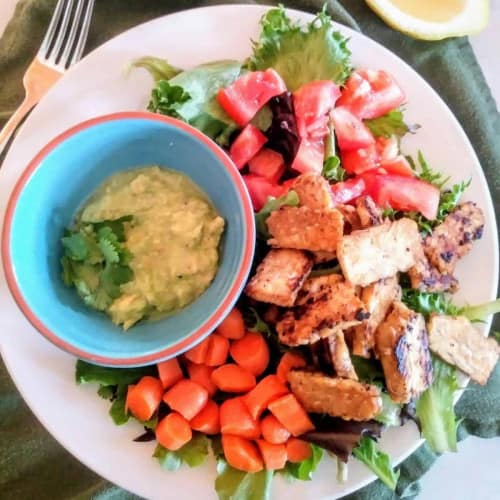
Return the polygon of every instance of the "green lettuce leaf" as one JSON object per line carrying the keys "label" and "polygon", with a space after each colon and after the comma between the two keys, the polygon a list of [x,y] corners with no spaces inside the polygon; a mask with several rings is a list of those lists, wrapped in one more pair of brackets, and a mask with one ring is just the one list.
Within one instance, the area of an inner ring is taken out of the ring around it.
{"label": "green lettuce leaf", "polygon": [[327,158],[323,165],[322,176],[326,178],[328,181],[332,181],[339,182],[345,180],[346,173],[344,169],[341,165],[340,158],[335,155]]}
{"label": "green lettuce leaf", "polygon": [[148,110],[180,119],[190,124],[222,145],[227,145],[231,133],[238,128],[234,121],[227,115],[217,101],[216,96],[220,89],[231,84],[241,75],[241,63],[237,61],[218,61],[198,66],[190,70],[184,71],[169,80],[159,80],[153,90]]}
{"label": "green lettuce leaf", "polygon": [[443,293],[431,292],[425,292],[409,288],[402,288],[402,302],[406,304],[411,309],[422,314],[427,318],[433,313],[452,315],[456,315],[460,313],[460,308],[454,305]]}
{"label": "green lettuce leaf", "polygon": [[372,439],[368,437],[363,437],[357,447],[353,449],[353,454],[357,459],[361,461],[380,478],[383,483],[392,490],[395,490],[400,473],[399,469],[396,473],[391,465],[389,456],[385,453],[378,449],[377,443]]}
{"label": "green lettuce leaf", "polygon": [[490,315],[496,314],[500,312],[500,298],[496,299],[496,300],[482,304],[474,306],[467,306],[462,309],[460,313],[468,318],[470,322],[484,321]]}
{"label": "green lettuce leaf", "polygon": [[283,6],[267,11],[261,20],[261,32],[259,40],[253,42],[253,53],[247,63],[249,69],[256,70],[275,69],[284,80],[289,91],[293,91],[306,83],[316,80],[332,80],[338,84],[344,83],[351,71],[350,52],[347,46],[347,39],[342,36],[340,32],[334,30],[330,18],[325,9],[316,16],[315,20],[309,23],[303,28],[288,17]]}
{"label": "green lettuce leaf", "polygon": [[312,479],[312,475],[321,461],[323,457],[323,449],[318,446],[311,443],[312,453],[311,457],[299,463],[295,463],[287,462],[285,466],[284,471],[285,476],[290,476],[294,478],[299,480],[308,481]]}
{"label": "green lettuce leaf", "polygon": [[372,383],[375,381],[384,381],[384,376],[383,371],[380,362],[372,358],[368,359],[361,357],[362,356],[351,355],[351,359],[356,373],[361,381],[368,383]]}
{"label": "green lettuce leaf", "polygon": [[142,68],[147,70],[151,75],[156,83],[160,80],[168,80],[179,74],[182,70],[179,69],[172,66],[165,60],[160,58],[150,56],[147,56],[134,60],[130,65],[131,68]]}
{"label": "green lettuce leaf", "polygon": [[77,384],[92,383],[100,384],[104,386],[125,385],[134,384],[142,377],[147,375],[158,376],[156,366],[148,366],[133,368],[113,368],[100,366],[88,363],[79,359],[76,364],[76,371],[75,375]]}
{"label": "green lettuce leaf", "polygon": [[433,384],[421,395],[416,404],[416,414],[420,421],[423,436],[427,441],[429,445],[435,452],[440,453],[447,451],[456,451],[457,447],[457,422],[454,410],[454,396],[457,389],[459,388],[456,376],[456,370],[446,363],[433,356]]}
{"label": "green lettuce leaf", "polygon": [[153,456],[158,459],[162,467],[168,470],[173,471],[179,469],[181,465],[185,463],[190,467],[195,467],[204,463],[208,455],[210,440],[205,434],[199,433],[194,433],[191,440],[177,451],[171,451],[158,444],[154,452]]}
{"label": "green lettuce leaf", "polygon": [[389,138],[394,135],[398,137],[404,136],[409,130],[409,128],[404,121],[403,112],[399,109],[395,109],[382,116],[377,118],[364,120],[364,123],[370,130],[375,137],[382,137]]}
{"label": "green lettuce leaf", "polygon": [[394,402],[386,392],[381,392],[382,406],[382,411],[378,414],[373,419],[388,426],[401,426],[401,415],[402,405]]}
{"label": "green lettuce leaf", "polygon": [[271,500],[271,494],[273,471],[265,470],[255,473],[248,473],[235,469],[228,464],[223,458],[219,457],[217,460],[217,477],[215,481],[215,489],[220,500]]}
{"label": "green lettuce leaf", "polygon": [[116,392],[116,398],[113,402],[109,410],[109,414],[116,425],[122,425],[129,421],[130,415],[126,412],[125,407],[128,385],[118,385]]}
{"label": "green lettuce leaf", "polygon": [[283,206],[298,206],[300,201],[296,192],[291,190],[284,195],[278,198],[270,197],[264,206],[255,216],[256,227],[258,236],[263,239],[267,239],[270,237],[267,226],[266,221],[271,213]]}

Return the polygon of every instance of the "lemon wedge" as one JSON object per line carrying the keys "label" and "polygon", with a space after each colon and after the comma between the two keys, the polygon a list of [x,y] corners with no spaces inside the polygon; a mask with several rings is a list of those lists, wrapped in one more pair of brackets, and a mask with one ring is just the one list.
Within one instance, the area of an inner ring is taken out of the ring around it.
{"label": "lemon wedge", "polygon": [[488,21],[489,13],[489,0],[365,0],[369,7],[383,19],[389,26],[415,38],[425,40],[437,40],[450,37],[467,35],[477,33],[485,27]]}

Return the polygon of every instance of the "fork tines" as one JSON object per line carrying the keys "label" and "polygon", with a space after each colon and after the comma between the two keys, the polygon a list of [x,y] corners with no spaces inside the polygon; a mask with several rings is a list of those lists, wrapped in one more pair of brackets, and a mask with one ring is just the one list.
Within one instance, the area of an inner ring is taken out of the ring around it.
{"label": "fork tines", "polygon": [[80,59],[83,51],[88,32],[93,8],[94,0],[58,0],[56,7],[46,34],[38,53],[38,57],[44,62],[49,64],[63,71]]}

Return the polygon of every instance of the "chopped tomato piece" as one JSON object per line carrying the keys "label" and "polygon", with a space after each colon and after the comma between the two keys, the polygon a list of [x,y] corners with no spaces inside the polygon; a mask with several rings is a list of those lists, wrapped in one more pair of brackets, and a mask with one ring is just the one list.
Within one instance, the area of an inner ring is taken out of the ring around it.
{"label": "chopped tomato piece", "polygon": [[331,113],[335,131],[339,147],[342,150],[350,150],[364,148],[374,143],[375,139],[365,124],[346,107],[336,107]]}
{"label": "chopped tomato piece", "polygon": [[239,169],[242,169],[260,150],[267,141],[267,139],[261,131],[249,123],[241,132],[230,147],[230,157]]}
{"label": "chopped tomato piece", "polygon": [[280,197],[283,193],[283,188],[262,177],[250,174],[242,176],[248,190],[255,211],[259,211],[265,204],[269,197]]}
{"label": "chopped tomato piece", "polygon": [[357,70],[351,75],[346,84],[341,96],[338,100],[338,105],[347,107],[357,116],[361,119],[368,119],[380,117],[401,105],[405,99],[405,95],[401,88],[391,75],[385,71],[381,70],[377,71],[371,70]]}
{"label": "chopped tomato piece", "polygon": [[292,163],[291,168],[301,173],[307,173],[309,172],[321,174],[323,168],[324,156],[324,145],[323,140],[316,140],[302,139],[296,155]]}
{"label": "chopped tomato piece", "polygon": [[388,138],[384,137],[377,137],[375,144],[376,150],[381,161],[391,160],[399,155],[399,147],[398,140],[396,136],[392,135],[392,136]]}
{"label": "chopped tomato piece", "polygon": [[360,177],[356,177],[351,179],[331,185],[332,197],[334,204],[345,204],[350,202],[365,194],[366,190],[365,179]]}
{"label": "chopped tomato piece", "polygon": [[372,144],[366,147],[354,150],[347,150],[341,151],[341,162],[344,169],[351,174],[358,174],[378,167],[379,161],[379,156],[375,144]]}
{"label": "chopped tomato piece", "polygon": [[258,71],[246,73],[226,88],[222,89],[218,92],[217,99],[219,103],[229,116],[238,124],[242,126],[246,125],[255,115],[259,109],[265,105],[272,97],[282,94],[286,91],[286,86],[284,82],[277,72],[273,68],[262,71]]}
{"label": "chopped tomato piece", "polygon": [[251,174],[257,175],[265,178],[274,183],[277,183],[285,171],[285,163],[282,155],[275,151],[267,148],[263,148],[251,159],[249,161],[249,170]]}
{"label": "chopped tomato piece", "polygon": [[411,166],[404,156],[400,155],[392,159],[386,160],[380,163],[380,168],[389,174],[393,174],[410,177],[415,177],[415,173]]}
{"label": "chopped tomato piece", "polygon": [[440,199],[440,190],[435,186],[419,179],[405,176],[389,174],[385,175],[377,173],[367,173],[362,175],[366,185],[367,192],[380,207],[391,207],[394,209],[404,211],[418,211],[428,219],[432,220],[436,218]]}
{"label": "chopped tomato piece", "polygon": [[330,80],[319,80],[305,84],[294,92],[293,99],[298,131],[301,138],[314,139],[322,139],[328,132],[328,114],[335,104],[340,95],[340,88]]}

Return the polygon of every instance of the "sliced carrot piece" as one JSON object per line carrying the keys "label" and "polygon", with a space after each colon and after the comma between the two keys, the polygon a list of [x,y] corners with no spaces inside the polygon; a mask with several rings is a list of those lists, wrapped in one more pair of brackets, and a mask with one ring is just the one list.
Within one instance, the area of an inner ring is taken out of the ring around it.
{"label": "sliced carrot piece", "polygon": [[190,421],[191,429],[202,432],[206,434],[216,434],[220,433],[220,425],[219,406],[212,400],[208,400],[206,406]]}
{"label": "sliced carrot piece", "polygon": [[183,373],[177,358],[174,358],[158,363],[157,366],[160,380],[162,384],[164,389],[166,389],[170,387],[183,378]]}
{"label": "sliced carrot piece", "polygon": [[239,470],[252,473],[261,471],[264,467],[263,461],[256,446],[250,441],[239,436],[227,435],[222,434],[222,445],[225,457],[229,465]]}
{"label": "sliced carrot piece", "polygon": [[237,308],[233,308],[231,311],[217,328],[217,333],[229,339],[237,339],[242,338],[245,334],[245,327],[243,317],[241,313]]}
{"label": "sliced carrot piece", "polygon": [[233,341],[230,348],[230,354],[237,364],[246,369],[257,376],[263,373],[269,364],[270,354],[268,344],[262,335],[257,332],[248,332],[243,338]]}
{"label": "sliced carrot piece", "polygon": [[257,444],[264,462],[265,468],[268,470],[277,470],[281,469],[285,466],[287,459],[287,455],[286,446],[283,444],[273,444],[261,439],[256,441]]}
{"label": "sliced carrot piece", "polygon": [[287,383],[287,375],[290,370],[294,368],[301,368],[306,366],[306,362],[304,358],[300,354],[288,351],[282,357],[278,365],[277,370],[277,375],[283,383]]}
{"label": "sliced carrot piece", "polygon": [[182,415],[186,420],[190,420],[195,417],[197,413],[203,409],[208,400],[208,393],[206,389],[199,384],[188,379],[183,379],[177,383],[164,394],[163,400],[171,409],[176,411]]}
{"label": "sliced carrot piece", "polygon": [[135,386],[135,384],[129,384],[127,388],[127,395],[126,397],[124,409],[125,413],[128,413],[129,411],[129,406],[128,408],[129,400],[129,395],[132,391],[132,390]]}
{"label": "sliced carrot piece", "polygon": [[296,438],[292,437],[286,442],[286,446],[288,461],[296,463],[301,462],[307,459],[312,455],[312,451],[310,443]]}
{"label": "sliced carrot piece", "polygon": [[264,417],[261,421],[261,432],[264,439],[268,442],[274,444],[285,444],[290,437],[290,432],[271,414]]}
{"label": "sliced carrot piece", "polygon": [[293,394],[289,394],[273,401],[268,406],[268,408],[271,412],[294,437],[315,429],[307,413]]}
{"label": "sliced carrot piece", "polygon": [[181,415],[175,412],[172,412],[162,419],[158,424],[155,430],[156,438],[159,443],[166,448],[173,451],[177,450],[191,440],[192,436],[192,431],[188,421]]}
{"label": "sliced carrot piece", "polygon": [[208,392],[209,396],[211,397],[217,392],[217,387],[211,379],[211,375],[214,370],[214,367],[209,367],[203,364],[198,364],[187,362],[187,368],[188,374],[190,379],[204,387]]}
{"label": "sliced carrot piece", "polygon": [[244,396],[244,401],[251,415],[254,419],[258,419],[263,412],[273,400],[289,393],[288,388],[280,381],[276,375],[268,375],[261,380],[257,385]]}
{"label": "sliced carrot piece", "polygon": [[252,418],[243,402],[241,397],[225,400],[220,407],[220,425],[222,434],[227,434],[236,435],[250,439],[257,439],[260,435],[260,427],[258,422]]}
{"label": "sliced carrot piece", "polygon": [[184,353],[184,357],[190,361],[194,363],[200,364],[205,362],[206,356],[208,351],[210,340],[210,336],[209,336],[195,346]]}
{"label": "sliced carrot piece", "polygon": [[218,366],[223,365],[226,361],[228,356],[229,350],[229,339],[215,333],[210,336],[210,340],[205,360],[205,364],[209,366]]}
{"label": "sliced carrot piece", "polygon": [[211,377],[212,380],[219,389],[226,392],[242,393],[251,390],[256,384],[256,380],[254,375],[240,366],[233,364],[225,364],[214,370]]}
{"label": "sliced carrot piece", "polygon": [[153,415],[157,409],[162,399],[163,391],[163,387],[159,379],[151,376],[145,376],[134,386],[132,385],[128,387],[126,401],[125,405],[132,414],[133,416],[142,421],[149,420]]}

